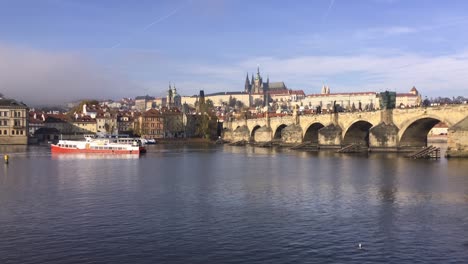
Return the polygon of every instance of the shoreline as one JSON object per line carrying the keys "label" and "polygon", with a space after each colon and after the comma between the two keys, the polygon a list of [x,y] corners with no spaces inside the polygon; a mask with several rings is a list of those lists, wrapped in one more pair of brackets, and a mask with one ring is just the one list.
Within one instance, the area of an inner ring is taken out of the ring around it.
{"label": "shoreline", "polygon": [[209,139],[195,138],[176,138],[174,139],[156,139],[156,144],[152,144],[155,145],[181,145],[200,144],[214,145],[217,142]]}

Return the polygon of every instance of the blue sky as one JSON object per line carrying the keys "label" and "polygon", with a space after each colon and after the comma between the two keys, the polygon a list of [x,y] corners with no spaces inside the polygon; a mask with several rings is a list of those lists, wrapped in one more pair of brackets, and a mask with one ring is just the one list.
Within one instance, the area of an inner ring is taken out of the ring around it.
{"label": "blue sky", "polygon": [[468,45],[466,30],[468,26],[468,1],[410,0],[323,0],[305,1],[183,0],[162,1],[72,0],[0,0],[0,91],[9,97],[15,97],[28,103],[57,102],[82,98],[114,98],[146,94],[158,96],[164,95],[170,81],[175,83],[180,93],[184,95],[196,94],[201,88],[207,93],[229,90],[242,90],[246,73],[252,74],[259,64],[263,77],[269,76],[271,81],[284,81],[289,88],[305,90],[306,94],[318,93],[322,85],[329,85],[332,92],[359,91],[390,91],[406,92],[414,85],[426,96],[442,96],[467,95]]}

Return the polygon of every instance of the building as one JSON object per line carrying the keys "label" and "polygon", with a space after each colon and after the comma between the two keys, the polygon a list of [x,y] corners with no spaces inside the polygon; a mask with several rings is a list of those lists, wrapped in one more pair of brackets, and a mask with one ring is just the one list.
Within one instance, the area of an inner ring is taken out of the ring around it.
{"label": "building", "polygon": [[155,109],[150,109],[143,113],[138,119],[138,131],[141,137],[149,139],[155,138],[155,139],[164,137],[164,121],[163,117],[159,111]]}
{"label": "building", "polygon": [[145,110],[150,109],[155,98],[148,95],[144,96],[137,96],[135,99],[135,109],[142,112],[147,111]]}
{"label": "building", "polygon": [[51,130],[46,129],[44,130],[51,131],[58,131],[58,133],[67,135],[69,134],[73,134],[75,130],[73,125],[71,122],[71,118],[63,114],[47,114],[47,115],[44,122],[44,128],[54,128],[55,130],[51,129]]}
{"label": "building", "polygon": [[409,93],[397,93],[396,96],[396,107],[398,108],[402,108],[417,107],[421,105],[422,101],[421,95],[419,94],[418,90],[414,87],[413,86]]}
{"label": "building", "polygon": [[97,131],[96,119],[92,118],[89,116],[83,116],[72,121],[73,127],[73,133],[80,134],[87,134],[96,133]]}
{"label": "building", "polygon": [[182,104],[181,101],[181,97],[177,92],[175,85],[175,83],[171,88],[171,84],[169,84],[169,88],[167,92],[167,95],[166,104],[162,106],[165,106],[171,108],[175,107],[180,108]]}
{"label": "building", "polygon": [[309,107],[309,109],[320,109],[323,111],[333,111],[336,106],[344,111],[358,111],[371,110],[375,109],[379,107],[379,100],[377,92],[363,92],[341,93],[331,93],[328,86],[324,86],[322,89],[322,93],[318,94],[312,94],[308,95],[302,100],[302,104]]}
{"label": "building", "polygon": [[102,112],[97,114],[96,119],[97,132],[99,133],[112,134],[117,134],[118,128],[117,121],[117,117],[115,114],[108,112]]}
{"label": "building", "polygon": [[31,111],[29,113],[29,135],[32,136],[34,135],[37,130],[44,127],[45,115],[45,114],[41,112]]}
{"label": "building", "polygon": [[23,103],[12,99],[5,99],[1,98],[0,101],[0,144],[28,144],[29,120],[29,110],[27,106]]}
{"label": "building", "polygon": [[117,115],[117,126],[118,134],[133,134],[135,130],[134,124],[135,118],[135,113],[126,112],[122,112]]}
{"label": "building", "polygon": [[259,100],[263,101],[264,106],[268,105],[271,99],[269,95],[271,92],[276,93],[279,91],[284,91],[289,90],[283,82],[274,82],[270,83],[268,75],[266,82],[263,82],[263,77],[261,76],[259,67],[257,67],[257,71],[255,79],[253,73],[250,81],[247,73],[244,88],[244,92],[250,94],[250,104],[247,106],[251,106],[254,102]]}

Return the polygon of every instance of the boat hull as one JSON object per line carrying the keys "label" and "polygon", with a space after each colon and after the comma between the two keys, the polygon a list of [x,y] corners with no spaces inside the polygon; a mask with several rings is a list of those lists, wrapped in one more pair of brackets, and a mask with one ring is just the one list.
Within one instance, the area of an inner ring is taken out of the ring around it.
{"label": "boat hull", "polygon": [[140,149],[138,148],[130,150],[125,149],[119,150],[115,149],[109,150],[111,149],[96,149],[86,148],[82,149],[76,148],[71,148],[63,147],[52,144],[51,145],[51,152],[54,153],[70,153],[74,154],[81,153],[105,154],[140,154]]}

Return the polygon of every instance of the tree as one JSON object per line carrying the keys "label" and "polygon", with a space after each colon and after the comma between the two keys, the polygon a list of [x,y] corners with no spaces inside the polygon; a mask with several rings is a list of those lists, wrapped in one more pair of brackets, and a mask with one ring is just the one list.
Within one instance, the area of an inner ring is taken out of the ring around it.
{"label": "tree", "polygon": [[234,108],[236,104],[237,100],[235,97],[230,96],[229,98],[228,105],[229,107]]}
{"label": "tree", "polygon": [[211,99],[207,99],[204,104],[200,104],[200,105],[199,109],[201,113],[205,113],[212,112],[214,107],[213,101]]}
{"label": "tree", "polygon": [[73,113],[82,113],[83,107],[84,104],[89,105],[97,105],[100,103],[96,100],[82,100],[80,103],[68,111],[67,115],[72,116],[75,114]]}
{"label": "tree", "polygon": [[237,109],[241,109],[244,105],[243,102],[238,100],[237,102],[236,100],[235,106]]}

